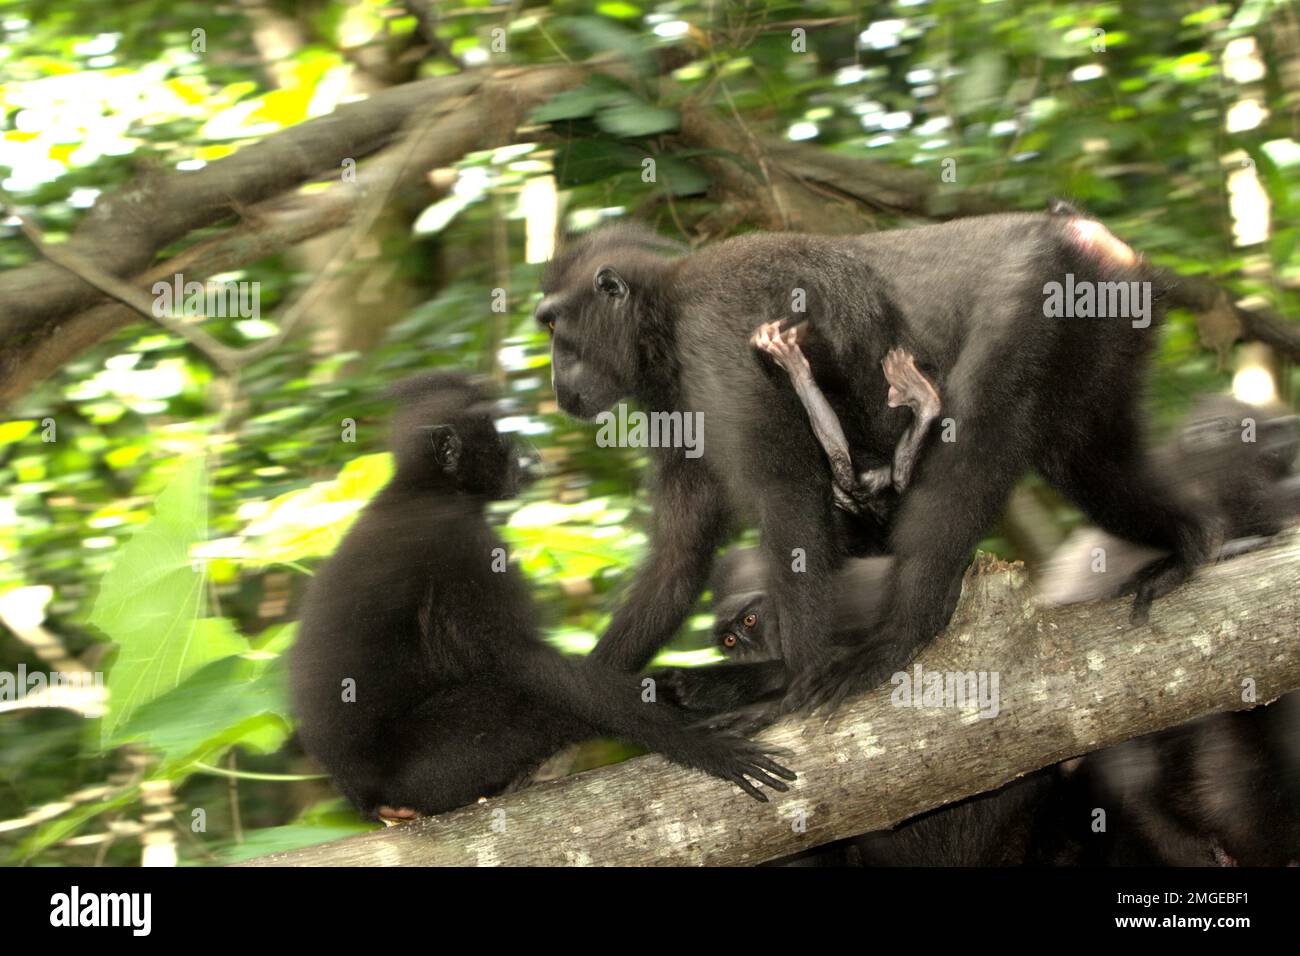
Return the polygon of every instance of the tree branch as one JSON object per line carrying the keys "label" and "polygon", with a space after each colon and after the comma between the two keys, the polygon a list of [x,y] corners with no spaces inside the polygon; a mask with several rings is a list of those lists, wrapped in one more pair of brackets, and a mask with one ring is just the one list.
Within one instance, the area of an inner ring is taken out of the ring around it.
{"label": "tree branch", "polygon": [[[831,720],[786,721],[766,736],[794,752],[790,763],[801,775],[791,792],[759,805],[719,782],[649,756],[555,781],[384,831],[251,861],[252,865],[357,865],[754,864],[892,825],[926,810],[993,788],[1041,767],[1214,712],[1242,708],[1243,682],[1253,681],[1261,705],[1299,686],[1300,530],[1291,530],[1260,551],[1222,563],[1155,605],[1149,626],[1130,627],[1128,602],[1036,608],[1022,568],[982,561],[967,574],[961,603],[950,625],[917,659],[926,672],[996,672],[1000,696],[997,716],[980,718],[973,709],[893,707],[890,687],[880,688],[853,702]],[[793,825],[803,815],[803,833]]]}
{"label": "tree branch", "polygon": [[[431,168],[450,165],[469,152],[509,143],[529,108],[582,81],[590,69],[619,69],[605,60],[586,65],[503,70],[457,84],[441,81],[462,80],[460,76],[420,82],[378,94],[363,103],[343,105],[332,115],[284,131],[207,167],[203,172],[255,151],[258,163],[226,168],[216,182],[225,184],[223,204],[179,234],[171,225],[218,186],[194,181],[197,172],[160,177],[147,185],[132,184],[97,205],[69,241],[57,246],[66,263],[94,263],[94,273],[116,279],[123,261],[149,260],[168,243],[237,209],[253,217],[267,204],[246,208],[241,204],[264,197],[266,170],[289,165],[293,175],[276,179],[287,190],[327,169],[337,170],[343,158],[365,155],[393,140],[412,115],[426,110],[439,118],[431,133],[401,140],[365,167],[360,176],[386,182],[394,162],[401,166],[391,188],[407,186]],[[83,306],[103,290],[85,278],[89,270],[67,271],[51,259],[0,273],[0,409],[69,359],[134,319],[133,311],[110,305]],[[291,227],[249,221],[195,250],[186,250],[165,266],[152,268],[135,281],[172,277],[180,263],[190,262],[189,275],[196,279],[242,265],[338,226],[363,206],[357,187],[339,183],[330,190],[327,197],[294,197],[292,203],[313,210],[313,215],[296,215]],[[382,125],[385,133],[375,146],[350,152],[320,141],[334,128],[342,142],[355,147],[359,129],[371,131]],[[118,209],[147,208],[148,221],[119,223],[122,235],[98,222]],[[383,117],[383,125],[356,110],[368,103]],[[334,118],[334,122],[309,137],[298,131]],[[122,249],[139,246],[139,257],[120,255]],[[272,224],[286,202],[269,208]],[[208,263],[221,266],[205,272],[193,266]],[[252,347],[259,356],[267,350],[267,341]],[[308,161],[301,153],[314,148],[317,159]]]}
{"label": "tree branch", "polygon": [[[615,56],[585,62],[465,73],[404,84],[264,139],[198,171],[146,177],[97,202],[63,250],[116,278],[174,275],[175,267],[151,267],[154,257],[167,246],[234,213],[255,211],[323,172],[337,170],[343,158],[364,158],[391,143],[412,114],[442,104],[446,113],[438,137],[414,158],[416,169],[450,165],[468,152],[511,142],[530,107],[580,83],[593,71],[626,77],[628,70]],[[835,233],[875,228],[875,211],[936,219],[996,211],[1000,204],[990,196],[942,187],[927,173],[769,137],[753,137],[705,108],[686,106],[678,143],[733,155],[733,159],[709,152],[696,160],[712,174],[723,208],[699,228],[705,235],[724,234],[741,223]],[[0,409],[5,407],[62,364],[134,319],[131,312],[102,302],[96,286],[50,262],[38,262],[0,274]],[[286,229],[246,223],[177,257],[220,262],[226,271],[338,226],[339,215],[350,216],[358,206],[349,196],[293,197],[293,202],[315,209]],[[1230,334],[1262,341],[1300,361],[1300,328],[1269,310],[1234,304],[1214,283],[1181,275],[1173,285],[1170,300],[1217,322],[1219,340]],[[768,174],[746,168],[756,140]],[[670,48],[660,68],[673,67]]]}
{"label": "tree branch", "polygon": [[[380,150],[397,134],[412,113],[443,100],[472,93],[485,81],[487,74],[460,74],[424,80],[382,91],[364,101],[342,105],[331,114],[298,125],[243,148],[194,172],[146,175],[97,202],[68,240],[68,251],[108,273],[125,278],[148,267],[158,252],[200,228],[212,225],[244,208],[277,196],[328,170],[338,170],[345,158],[359,159]],[[36,263],[0,274],[0,339],[7,340],[27,334],[50,320],[89,306],[99,297],[96,288],[50,263]]]}

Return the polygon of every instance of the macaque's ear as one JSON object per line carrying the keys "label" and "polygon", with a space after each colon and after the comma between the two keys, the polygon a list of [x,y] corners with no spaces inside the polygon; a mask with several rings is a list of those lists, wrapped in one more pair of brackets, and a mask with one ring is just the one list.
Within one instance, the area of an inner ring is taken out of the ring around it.
{"label": "macaque's ear", "polygon": [[612,266],[606,265],[599,268],[595,275],[593,283],[596,291],[615,299],[621,299],[627,296],[629,287],[626,282]]}
{"label": "macaque's ear", "polygon": [[458,468],[462,447],[462,442],[454,427],[449,425],[441,425],[433,428],[430,433],[430,438],[436,461],[444,471],[453,472]]}

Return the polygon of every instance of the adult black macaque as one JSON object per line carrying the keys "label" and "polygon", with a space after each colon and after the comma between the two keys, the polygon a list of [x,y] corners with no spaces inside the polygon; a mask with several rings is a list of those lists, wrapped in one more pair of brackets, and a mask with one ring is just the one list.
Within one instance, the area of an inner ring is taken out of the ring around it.
{"label": "adult black macaque", "polygon": [[[629,396],[647,410],[703,414],[703,457],[687,458],[681,449],[656,449],[652,551],[592,656],[595,663],[637,670],[674,634],[698,596],[734,514],[752,513],[771,567],[769,590],[778,622],[782,657],[794,678],[785,706],[832,704],[898,670],[946,623],[950,594],[978,540],[995,522],[1017,477],[1033,466],[1107,530],[1170,552],[1139,575],[1135,615],[1186,579],[1209,551],[1211,534],[1152,471],[1143,453],[1137,399],[1160,322],[1153,305],[1143,317],[1060,318],[1047,315],[1048,282],[1076,290],[1149,278],[1139,258],[1099,224],[1070,214],[1008,214],[855,237],[749,233],[691,253],[640,227],[618,224],[570,242],[546,270],[536,318],[553,333],[553,380],[563,410],[585,419]],[[888,547],[896,560],[886,597],[889,605],[870,649],[837,655],[826,637],[834,574],[848,548],[836,530],[830,469],[789,378],[750,344],[756,327],[778,320],[807,321],[806,352],[816,380],[844,430],[857,472],[886,465],[912,419],[909,410],[888,407],[882,359],[895,346],[913,354],[943,399],[944,415],[955,423],[955,441],[928,441],[890,527]]]}
{"label": "adult black macaque", "polygon": [[759,800],[768,799],[753,781],[783,792],[794,775],[771,759],[767,750],[740,737],[712,734],[687,726],[688,716],[668,702],[644,703],[636,676],[577,664],[540,640],[526,581],[504,561],[504,546],[484,517],[487,501],[512,496],[519,480],[519,459],[508,438],[497,433],[490,396],[466,375],[431,373],[413,377],[392,390],[400,403],[394,424],[395,476],[364,510],[333,556],[318,571],[307,594],[292,658],[292,690],[300,740],[363,814],[391,817],[438,813],[500,791],[568,743],[603,735],[625,738],[683,764],[731,781]]}

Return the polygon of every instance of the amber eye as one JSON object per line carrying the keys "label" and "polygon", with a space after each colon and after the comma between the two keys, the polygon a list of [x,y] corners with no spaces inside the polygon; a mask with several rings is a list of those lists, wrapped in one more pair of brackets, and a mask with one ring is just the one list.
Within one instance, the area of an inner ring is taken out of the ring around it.
{"label": "amber eye", "polygon": [[742,624],[748,629],[752,629],[757,623],[757,616],[753,612],[744,617]]}
{"label": "amber eye", "polygon": [[555,329],[555,321],[552,319],[548,320],[546,324],[548,329],[553,333]]}
{"label": "amber eye", "polygon": [[729,633],[724,636],[722,642],[725,648],[734,648],[737,643],[737,638],[735,634]]}

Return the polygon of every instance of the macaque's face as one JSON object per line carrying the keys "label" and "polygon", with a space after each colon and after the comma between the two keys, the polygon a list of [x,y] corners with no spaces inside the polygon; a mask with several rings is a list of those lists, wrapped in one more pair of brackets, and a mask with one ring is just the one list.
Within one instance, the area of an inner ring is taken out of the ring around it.
{"label": "macaque's face", "polygon": [[567,414],[588,420],[635,392],[640,379],[639,347],[646,320],[664,309],[666,259],[654,250],[645,248],[640,232],[630,238],[627,228],[611,227],[589,234],[561,252],[548,266],[541,283],[543,296],[534,313],[535,321],[551,335],[553,383],[559,405]]}
{"label": "macaque's face", "polygon": [[766,644],[764,630],[765,621],[764,600],[763,595],[750,595],[730,599],[721,605],[715,618],[714,634],[718,647],[730,659],[745,660],[765,659],[773,656]]}

